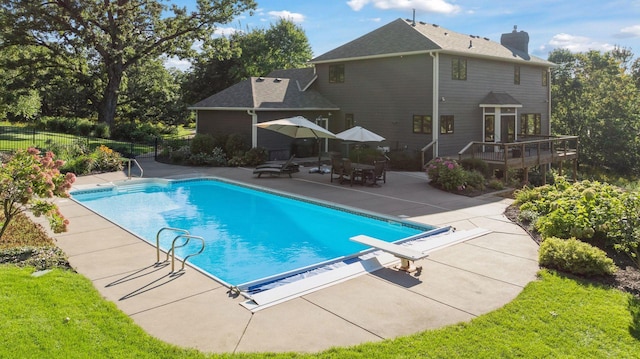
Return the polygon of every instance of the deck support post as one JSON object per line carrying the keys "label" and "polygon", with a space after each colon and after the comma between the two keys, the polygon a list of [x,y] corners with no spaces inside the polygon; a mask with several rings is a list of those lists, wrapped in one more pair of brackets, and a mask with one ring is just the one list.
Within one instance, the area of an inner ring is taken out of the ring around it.
{"label": "deck support post", "polygon": [[547,165],[543,165],[541,166],[542,178],[542,184],[545,185],[547,184],[546,179]]}

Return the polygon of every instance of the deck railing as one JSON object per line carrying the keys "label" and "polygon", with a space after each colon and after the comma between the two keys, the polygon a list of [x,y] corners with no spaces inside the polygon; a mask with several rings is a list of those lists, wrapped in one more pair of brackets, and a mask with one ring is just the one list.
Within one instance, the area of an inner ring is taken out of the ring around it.
{"label": "deck railing", "polygon": [[522,134],[517,142],[507,143],[483,142],[471,142],[458,153],[459,159],[472,158],[479,158],[491,164],[497,164],[506,166],[508,168],[522,168],[577,158],[578,150],[578,136],[560,136],[556,137],[548,136],[523,136]]}

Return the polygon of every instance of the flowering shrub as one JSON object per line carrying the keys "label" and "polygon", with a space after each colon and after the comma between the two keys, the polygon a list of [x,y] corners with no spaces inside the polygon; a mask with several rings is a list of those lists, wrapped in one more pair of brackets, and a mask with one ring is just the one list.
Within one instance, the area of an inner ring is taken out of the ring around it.
{"label": "flowering shrub", "polygon": [[104,145],[100,145],[91,155],[94,161],[93,161],[91,170],[99,172],[110,172],[119,171],[123,169],[123,162],[121,161],[121,157],[119,153],[115,151]]}
{"label": "flowering shrub", "polygon": [[537,231],[545,238],[551,237],[566,238],[575,237],[585,242],[594,244],[603,243],[609,247],[626,254],[640,267],[640,199],[637,192],[624,190],[608,184],[592,181],[586,181],[571,183],[562,177],[557,177],[553,185],[531,188],[525,188],[516,192],[516,202],[522,212],[527,211],[535,212],[538,216],[534,224]]}
{"label": "flowering shrub", "polygon": [[59,169],[64,163],[59,160],[54,160],[53,152],[47,152],[43,157],[36,148],[31,148],[26,151],[22,150],[15,153],[7,162],[3,163],[0,169],[0,198],[2,202],[4,217],[4,221],[1,225],[0,232],[0,239],[11,221],[16,215],[29,209],[37,216],[44,215],[48,218],[51,228],[57,233],[66,231],[68,222],[62,215],[55,204],[46,200],[47,198],[60,197],[68,197],[68,191],[75,180],[75,176],[72,172],[62,175]]}
{"label": "flowering shrub", "polygon": [[451,191],[452,190],[457,190],[461,191],[465,189],[466,177],[466,171],[454,160],[439,158],[435,158],[426,165],[426,173],[431,182],[441,187],[445,190]]}

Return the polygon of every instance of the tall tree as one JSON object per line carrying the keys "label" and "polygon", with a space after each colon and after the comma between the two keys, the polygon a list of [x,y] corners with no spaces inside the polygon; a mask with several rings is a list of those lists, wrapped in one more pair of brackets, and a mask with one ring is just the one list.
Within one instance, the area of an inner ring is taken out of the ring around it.
{"label": "tall tree", "polygon": [[620,175],[640,175],[640,169],[640,96],[633,77],[628,68],[629,59],[633,57],[627,50],[617,50],[603,53],[596,51],[573,54],[566,50],[561,49],[552,51],[548,60],[559,65],[552,70],[552,127],[555,133],[580,136],[580,157],[582,162],[596,168],[608,169]]}
{"label": "tall tree", "polygon": [[185,98],[188,102],[193,103],[198,101],[252,76],[263,76],[277,69],[287,69],[303,67],[312,57],[312,51],[305,33],[303,29],[289,20],[281,19],[275,24],[271,24],[268,29],[256,29],[244,32],[240,31],[236,32],[227,38],[220,38],[211,43],[212,47],[204,47],[204,51],[197,57],[187,81],[185,92]]}
{"label": "tall tree", "polygon": [[177,70],[166,69],[161,58],[150,60],[131,67],[126,71],[121,89],[120,99],[117,113],[119,118],[125,119],[130,121],[137,120],[160,122],[167,124],[174,125],[185,123],[189,116],[189,112],[180,96],[180,84],[182,74]]}
{"label": "tall tree", "polygon": [[[91,94],[91,102],[97,109],[99,121],[113,125],[123,75],[127,69],[139,62],[165,55],[183,58],[193,55],[193,41],[208,41],[212,39],[216,24],[224,24],[240,13],[254,9],[256,5],[253,0],[197,0],[197,10],[189,12],[184,6],[168,5],[166,0],[53,0],[49,1],[17,0],[2,0],[0,7],[0,28],[13,30],[3,32],[0,39],[1,46],[40,46],[48,51],[40,60],[57,65],[70,66],[81,83],[95,86],[96,92]],[[87,59],[88,68],[71,60],[78,57]]]}

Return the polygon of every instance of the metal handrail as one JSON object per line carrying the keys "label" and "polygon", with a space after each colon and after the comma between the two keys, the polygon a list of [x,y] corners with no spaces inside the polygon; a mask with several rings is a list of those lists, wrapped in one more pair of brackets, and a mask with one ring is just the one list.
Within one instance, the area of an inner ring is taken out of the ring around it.
{"label": "metal handrail", "polygon": [[426,163],[425,162],[425,153],[428,149],[432,147],[437,143],[437,139],[435,139],[421,149],[421,166],[423,166],[424,167]]}
{"label": "metal handrail", "polygon": [[[162,227],[157,233],[156,238],[157,258],[157,263],[160,263],[160,249],[159,242],[160,234],[164,231],[171,231],[180,233],[188,235],[190,234],[188,230],[178,228],[166,227]],[[167,257],[165,261],[168,260],[168,251],[167,253]]]}
{"label": "metal handrail", "polygon": [[134,158],[122,158],[122,160],[128,162],[128,177],[129,181],[132,177],[131,174],[131,164],[132,162],[137,166],[140,171],[140,177],[143,177],[143,169],[136,159]]}
{"label": "metal handrail", "polygon": [[[201,254],[204,250],[205,246],[205,241],[203,237],[184,234],[183,235],[179,235],[175,237],[172,243],[172,247],[170,251],[172,256],[171,272],[174,272],[175,264],[175,248],[183,247],[187,245],[191,239],[196,239],[200,240],[202,245],[200,249],[197,253],[193,253],[188,255],[183,259],[182,264],[181,271],[183,270],[186,262],[188,258]],[[187,240],[183,243],[176,247],[174,242],[181,238],[186,238]]]}

